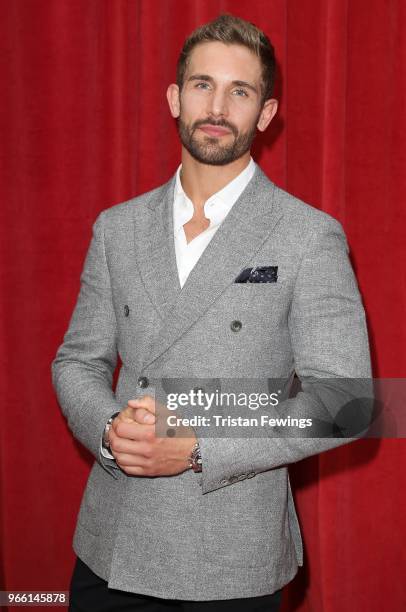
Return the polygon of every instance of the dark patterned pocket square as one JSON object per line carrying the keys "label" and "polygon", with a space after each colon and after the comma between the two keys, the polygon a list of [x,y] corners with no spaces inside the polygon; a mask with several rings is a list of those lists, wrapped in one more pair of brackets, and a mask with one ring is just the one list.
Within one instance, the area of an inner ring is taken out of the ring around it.
{"label": "dark patterned pocket square", "polygon": [[258,267],[244,269],[237,277],[234,281],[236,283],[273,283],[277,282],[278,274],[278,266],[256,266]]}

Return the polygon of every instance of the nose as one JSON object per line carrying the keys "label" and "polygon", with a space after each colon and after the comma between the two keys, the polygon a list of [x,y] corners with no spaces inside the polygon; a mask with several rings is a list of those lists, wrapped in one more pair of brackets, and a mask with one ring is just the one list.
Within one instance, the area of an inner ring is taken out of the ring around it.
{"label": "nose", "polygon": [[228,116],[228,105],[226,93],[218,89],[218,90],[213,91],[212,95],[209,97],[207,110],[209,115],[213,116],[213,118],[219,118],[222,116]]}

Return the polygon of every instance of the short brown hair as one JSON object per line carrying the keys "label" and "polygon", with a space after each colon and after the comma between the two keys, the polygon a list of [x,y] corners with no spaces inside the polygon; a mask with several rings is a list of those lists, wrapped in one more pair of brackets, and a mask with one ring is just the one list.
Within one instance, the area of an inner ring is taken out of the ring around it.
{"label": "short brown hair", "polygon": [[262,79],[261,88],[262,98],[261,103],[272,96],[275,76],[275,59],[274,48],[265,33],[250,22],[229,14],[222,14],[212,21],[202,25],[192,32],[185,42],[178,58],[176,80],[180,90],[183,88],[184,77],[191,52],[198,44],[209,42],[221,42],[225,44],[240,44],[251,50],[260,60],[262,67]]}

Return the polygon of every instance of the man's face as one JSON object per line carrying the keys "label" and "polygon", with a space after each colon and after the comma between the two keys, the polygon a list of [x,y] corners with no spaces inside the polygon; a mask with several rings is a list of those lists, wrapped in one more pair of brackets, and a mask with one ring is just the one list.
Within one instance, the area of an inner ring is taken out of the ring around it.
{"label": "man's face", "polygon": [[178,128],[181,142],[193,158],[204,164],[217,165],[226,165],[241,157],[250,149],[262,111],[261,102],[261,66],[259,58],[246,47],[234,44],[228,45],[218,42],[210,42],[197,45],[193,50],[190,56],[179,101]]}

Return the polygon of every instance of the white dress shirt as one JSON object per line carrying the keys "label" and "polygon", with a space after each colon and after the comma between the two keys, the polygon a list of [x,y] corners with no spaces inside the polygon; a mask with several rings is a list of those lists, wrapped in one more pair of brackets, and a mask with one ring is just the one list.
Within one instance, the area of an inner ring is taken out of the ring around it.
{"label": "white dress shirt", "polygon": [[181,165],[177,168],[174,194],[173,217],[174,236],[176,259],[180,285],[183,286],[189,274],[232,207],[250,181],[255,171],[256,165],[252,158],[243,171],[223,188],[211,196],[204,204],[204,213],[206,218],[210,220],[210,226],[187,244],[184,226],[194,215],[194,205],[185,193],[180,180]]}
{"label": "white dress shirt", "polygon": [[[223,188],[211,196],[204,204],[204,214],[210,221],[209,227],[187,243],[183,225],[193,217],[194,211],[194,205],[185,193],[182,186],[180,178],[181,165],[177,168],[174,193],[173,212],[174,241],[178,274],[181,287],[183,286],[189,274],[232,207],[252,178],[257,167],[251,156],[249,163],[243,171]],[[113,455],[101,445],[101,452],[107,458],[114,459]]]}

